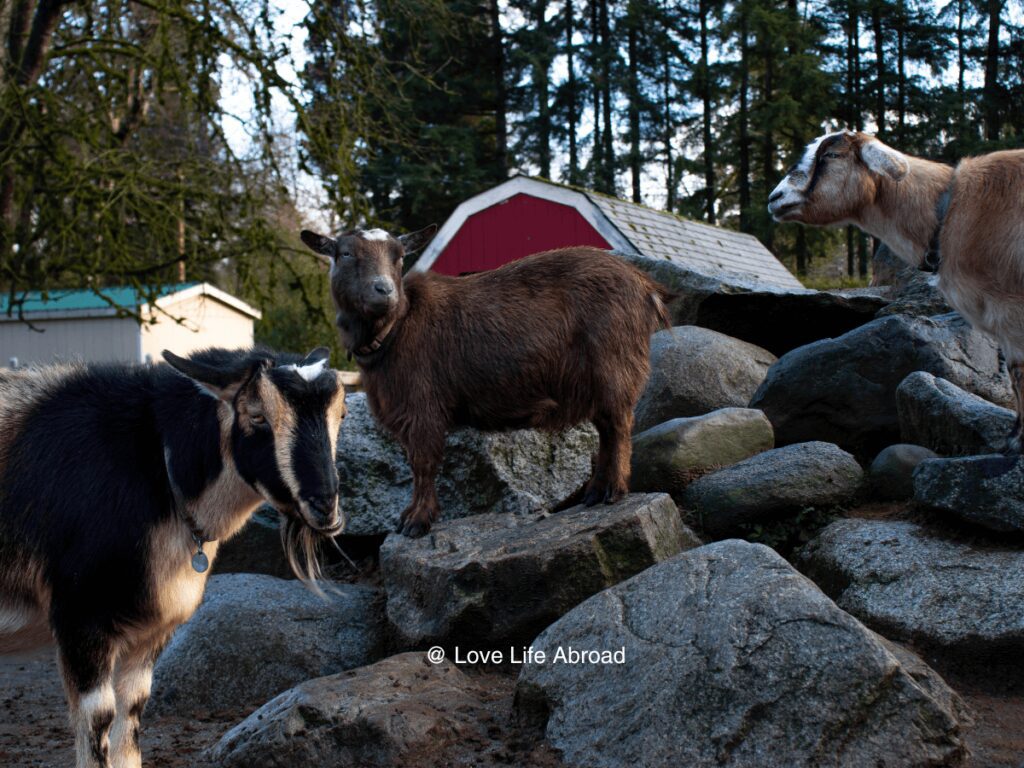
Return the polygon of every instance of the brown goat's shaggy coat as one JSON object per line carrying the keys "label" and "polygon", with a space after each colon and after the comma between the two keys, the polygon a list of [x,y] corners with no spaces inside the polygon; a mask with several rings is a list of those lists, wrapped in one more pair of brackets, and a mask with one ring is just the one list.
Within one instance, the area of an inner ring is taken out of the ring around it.
{"label": "brown goat's shaggy coat", "polygon": [[401,515],[400,529],[409,536],[423,535],[440,513],[434,481],[442,459],[446,432],[457,425],[487,430],[526,428],[561,430],[590,419],[598,429],[600,442],[593,473],[585,490],[584,503],[615,502],[628,491],[633,409],[649,373],[649,336],[669,320],[664,304],[669,295],[644,274],[606,251],[586,247],[569,248],[533,255],[489,272],[455,278],[432,273],[417,273],[401,279],[403,243],[374,231],[345,233],[337,241],[303,232],[305,243],[332,259],[332,289],[343,343],[357,356],[372,413],[405,447],[415,477],[412,503]]}

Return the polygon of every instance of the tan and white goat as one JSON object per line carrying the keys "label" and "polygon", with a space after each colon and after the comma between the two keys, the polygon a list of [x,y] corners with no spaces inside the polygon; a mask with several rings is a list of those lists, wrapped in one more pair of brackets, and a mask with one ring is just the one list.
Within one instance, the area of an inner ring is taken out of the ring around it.
{"label": "tan and white goat", "polygon": [[1002,151],[962,160],[955,168],[902,153],[861,132],[842,131],[821,136],[810,144],[769,197],[769,212],[778,221],[820,226],[854,225],[885,242],[907,265],[937,273],[939,291],[972,325],[995,338],[1004,352],[1016,395],[1017,423],[1008,440],[1007,451],[1021,453],[1024,424],[1024,150]]}

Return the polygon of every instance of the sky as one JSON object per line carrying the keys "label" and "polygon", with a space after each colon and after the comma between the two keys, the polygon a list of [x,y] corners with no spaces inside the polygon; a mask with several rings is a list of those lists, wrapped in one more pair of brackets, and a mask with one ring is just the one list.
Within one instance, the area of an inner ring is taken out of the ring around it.
{"label": "sky", "polygon": [[[327,210],[327,199],[317,178],[299,169],[297,165],[299,137],[294,113],[284,94],[274,90],[272,106],[275,127],[292,144],[285,160],[290,162],[290,167],[286,169],[290,181],[292,195],[299,210],[305,216],[304,226],[319,227],[324,231],[331,229],[331,218]],[[221,56],[221,104],[226,114],[222,125],[234,153],[244,155],[252,148],[253,140],[250,123],[254,108],[250,75],[236,67],[228,55]],[[270,5],[273,10],[275,42],[288,46],[291,55],[282,59],[279,68],[280,76],[298,87],[298,73],[309,59],[305,46],[308,35],[301,22],[310,12],[309,4],[301,0],[276,0]]]}

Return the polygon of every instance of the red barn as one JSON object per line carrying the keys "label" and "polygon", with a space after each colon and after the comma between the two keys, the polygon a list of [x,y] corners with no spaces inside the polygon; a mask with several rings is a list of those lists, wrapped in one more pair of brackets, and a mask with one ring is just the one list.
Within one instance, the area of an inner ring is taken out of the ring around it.
{"label": "red barn", "polygon": [[412,268],[454,275],[488,270],[533,253],[566,246],[589,245],[653,259],[666,259],[693,271],[713,277],[732,274],[780,288],[803,288],[799,281],[755,237],[687,219],[602,194],[519,175],[460,204]]}

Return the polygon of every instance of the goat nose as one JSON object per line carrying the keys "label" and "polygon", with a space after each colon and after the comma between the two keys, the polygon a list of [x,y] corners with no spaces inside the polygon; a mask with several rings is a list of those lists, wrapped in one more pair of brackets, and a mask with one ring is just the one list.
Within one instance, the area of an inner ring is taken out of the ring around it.
{"label": "goat nose", "polygon": [[772,203],[780,199],[784,194],[782,190],[775,190],[768,199],[768,203]]}
{"label": "goat nose", "polygon": [[325,520],[330,518],[335,512],[337,507],[337,494],[324,494],[326,495],[310,496],[305,499],[307,503],[317,516]]}
{"label": "goat nose", "polygon": [[373,286],[376,292],[386,296],[394,292],[394,285],[392,281],[388,279],[378,278],[374,282]]}

